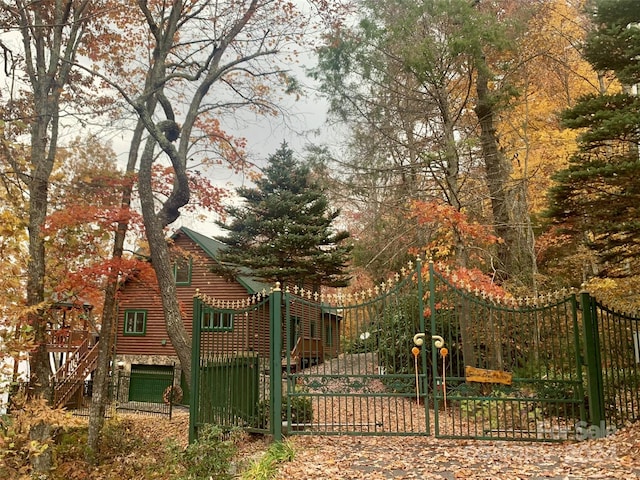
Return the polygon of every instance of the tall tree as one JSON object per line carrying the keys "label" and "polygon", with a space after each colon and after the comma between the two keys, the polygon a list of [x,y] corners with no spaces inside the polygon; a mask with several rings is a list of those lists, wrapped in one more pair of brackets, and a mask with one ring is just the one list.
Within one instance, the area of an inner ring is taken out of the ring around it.
{"label": "tall tree", "polygon": [[583,246],[597,256],[597,262],[583,266],[585,278],[601,276],[616,277],[629,277],[640,275],[639,249],[640,227],[638,223],[637,206],[640,201],[640,161],[638,150],[640,139],[640,98],[637,94],[637,86],[640,82],[640,11],[633,0],[596,0],[592,5],[594,28],[587,38],[584,48],[585,56],[596,69],[613,73],[622,87],[612,91],[587,95],[580,98],[574,107],[563,112],[564,125],[580,132],[578,152],[570,158],[569,167],[557,173],[555,185],[551,192],[550,212],[555,222],[575,245]]}
{"label": "tall tree", "polygon": [[[63,107],[73,112],[73,105],[88,105],[98,97],[91,98],[91,82],[84,83],[87,77],[73,69],[86,32],[94,24],[100,23],[105,2],[63,0],[32,2],[17,0],[0,3],[0,24],[4,31],[19,31],[20,53],[16,52],[13,75],[20,71],[25,75],[17,75],[24,80],[16,90],[16,100],[11,106],[7,120],[21,119],[30,125],[30,141],[27,165],[20,165],[15,162],[11,165],[27,186],[29,259],[27,268],[26,303],[30,307],[28,321],[32,327],[36,347],[30,354],[30,378],[35,394],[48,400],[51,396],[50,367],[46,349],[45,292],[45,236],[43,231],[49,203],[49,183],[58,147]],[[42,420],[31,429],[32,439],[45,443],[50,434],[50,426]],[[51,452],[47,448],[43,454],[33,458],[36,471],[47,472],[51,463]],[[8,157],[10,163],[16,157]]]}
{"label": "tall tree", "polygon": [[344,241],[350,236],[344,231],[336,231],[333,224],[340,212],[331,210],[326,195],[319,185],[311,179],[309,167],[295,160],[293,151],[285,143],[270,157],[262,177],[255,181],[256,187],[239,187],[236,192],[244,200],[241,206],[229,206],[226,210],[232,222],[219,225],[228,232],[227,236],[219,238],[228,246],[219,256],[224,271],[245,267],[257,278],[270,282],[279,282],[283,286],[345,286],[348,280],[346,269],[351,247]]}
{"label": "tall tree", "polygon": [[[149,58],[133,63],[122,63],[120,55],[113,55],[107,44],[92,43],[91,56],[101,60],[102,70],[93,72],[116,90],[134,109],[137,119],[129,150],[127,173],[133,178],[139,161],[137,184],[151,259],[161,293],[167,331],[178,356],[185,378],[190,381],[191,355],[190,342],[176,297],[172,266],[165,235],[167,226],[177,219],[192,197],[188,168],[207,170],[214,164],[225,163],[235,169],[243,168],[245,140],[231,137],[222,127],[226,117],[235,122],[243,108],[256,114],[279,114],[277,98],[282,91],[290,91],[295,83],[278,61],[283,60],[289,65],[296,58],[295,45],[304,39],[310,16],[303,14],[286,2],[265,2],[257,0],[218,2],[207,0],[137,2],[137,8],[117,17],[113,37],[131,43],[129,50],[150,52]],[[106,291],[103,324],[104,331],[111,331],[115,321],[115,296],[119,271],[115,268]],[[105,398],[108,361],[112,338],[109,343],[101,344],[97,376],[97,398]],[[95,452],[104,413],[104,402],[95,402],[91,415],[89,433],[89,452]],[[343,3],[315,0],[316,13],[339,16]],[[114,259],[122,256],[127,223],[119,222],[113,251]],[[167,187],[158,189],[157,176],[158,168],[171,178]],[[221,190],[212,187],[206,207],[215,208]],[[131,187],[123,190],[122,207],[130,206],[133,192]]]}
{"label": "tall tree", "polygon": [[[509,65],[504,59],[511,39],[517,38],[516,16],[506,11],[493,11],[495,5],[464,0],[419,2],[410,0],[389,0],[382,2],[364,2],[361,23],[351,30],[340,30],[320,52],[320,61],[315,73],[332,102],[332,109],[356,129],[357,158],[353,162],[360,172],[371,172],[381,180],[392,179],[385,187],[391,191],[386,197],[392,216],[407,208],[408,200],[429,200],[442,198],[460,211],[464,210],[480,218],[490,212],[482,221],[491,223],[503,242],[494,246],[496,273],[498,277],[507,278],[515,258],[521,257],[514,233],[523,220],[516,215],[524,210],[513,208],[519,197],[513,194],[510,159],[499,146],[497,132],[498,116],[504,113],[513,95],[505,70]],[[459,265],[464,267],[470,258],[462,241],[454,241]],[[413,231],[428,235],[414,223],[402,231]],[[416,246],[424,242],[417,235],[411,243]],[[524,261],[531,262],[531,255],[526,255]],[[381,191],[378,183],[374,197]]]}
{"label": "tall tree", "polygon": [[[287,71],[277,63],[279,58],[286,60],[293,54],[292,40],[302,38],[309,19],[287,3],[253,0],[239,3],[230,1],[225,9],[216,1],[180,1],[155,3],[138,2],[144,29],[150,33],[150,43],[146,46],[151,54],[138,86],[129,90],[112,83],[133,107],[148,135],[147,139],[136,138],[130,149],[140,154],[138,188],[152,263],[155,270],[161,294],[167,330],[186,377],[190,378],[191,343],[183,324],[176,296],[172,265],[164,229],[180,216],[180,211],[189,201],[191,194],[186,172],[189,162],[196,163],[206,157],[210,159],[222,158],[241,166],[241,146],[221,128],[221,120],[227,111],[237,113],[242,107],[274,115],[278,110],[275,98],[278,92],[287,89]],[[152,167],[157,158],[155,151],[158,147],[170,164],[167,171],[173,176],[172,188],[161,197],[154,194]],[[319,1],[317,5],[320,10],[330,7],[328,3]],[[201,152],[194,159],[193,152],[197,144]],[[183,116],[181,126],[176,121],[181,112]]]}
{"label": "tall tree", "polygon": [[[127,165],[127,176],[131,181],[122,190],[122,211],[129,209],[134,193],[133,182],[139,160],[138,185],[153,261],[162,290],[168,329],[188,379],[190,364],[190,342],[184,331],[178,306],[172,293],[173,281],[164,235],[166,226],[175,220],[191,196],[186,170],[190,166],[206,169],[224,159],[241,168],[244,140],[231,138],[221,127],[224,117],[235,119],[241,109],[272,114],[279,114],[278,95],[294,85],[286,70],[296,55],[295,48],[310,26],[309,19],[319,17],[300,13],[290,3],[252,0],[221,2],[205,0],[174,1],[100,2],[51,0],[38,2],[1,2],[2,26],[8,30],[22,32],[24,55],[16,55],[19,65],[30,63],[24,69],[36,94],[11,99],[12,110],[34,117],[32,159],[40,158],[40,144],[52,147],[44,155],[46,168],[53,162],[59,131],[58,101],[78,100],[85,108],[97,101],[102,108],[113,109],[114,103],[94,94],[92,86],[110,86],[109,97],[117,89],[137,115]],[[104,409],[100,400],[106,390],[107,367],[112,343],[109,334],[115,322],[115,294],[121,266],[115,260],[110,271],[103,312],[103,341],[101,345],[92,419],[101,418]],[[51,174],[44,168],[32,175],[24,169],[19,171],[34,188],[30,201],[46,191],[46,183],[37,183]],[[114,260],[122,256],[127,226],[127,215],[119,217],[113,252]],[[334,18],[342,7],[341,2],[318,0],[313,2],[316,12]],[[158,165],[163,162],[166,172],[172,175],[168,189],[157,189]],[[90,422],[90,451],[94,451],[100,423]],[[44,216],[48,205],[36,202],[29,204]],[[75,90],[70,94],[65,88],[67,78],[73,78]],[[29,229],[35,243],[43,237],[35,227]],[[213,189],[209,201],[219,199],[219,189]],[[4,60],[13,58],[3,43]],[[94,75],[93,80],[81,75],[82,71]],[[41,104],[48,94],[53,103]],[[38,107],[29,107],[33,96]],[[113,117],[124,117],[119,109]],[[136,58],[137,62],[127,62],[122,59]],[[48,47],[55,51],[48,57]],[[39,356],[44,366],[45,354]],[[155,154],[158,146],[163,155]]]}
{"label": "tall tree", "polygon": [[[385,2],[364,2],[359,25],[349,30],[336,30],[333,36],[319,52],[319,65],[313,75],[321,81],[322,91],[330,98],[332,111],[340,121],[346,122],[352,128],[351,161],[344,162],[346,192],[354,192],[353,205],[361,206],[362,234],[372,247],[372,254],[359,256],[367,266],[377,266],[374,277],[386,277],[385,267],[391,270],[398,266],[393,259],[398,251],[422,244],[418,229],[413,222],[398,223],[400,219],[409,217],[409,201],[440,197],[459,209],[464,200],[461,196],[460,170],[463,159],[461,155],[469,132],[459,120],[466,115],[468,92],[464,81],[471,75],[464,54],[452,45],[449,37],[451,22],[442,2],[424,2],[389,1]],[[398,234],[397,238],[379,234],[386,229]],[[464,255],[460,252],[459,261],[465,263]]]}

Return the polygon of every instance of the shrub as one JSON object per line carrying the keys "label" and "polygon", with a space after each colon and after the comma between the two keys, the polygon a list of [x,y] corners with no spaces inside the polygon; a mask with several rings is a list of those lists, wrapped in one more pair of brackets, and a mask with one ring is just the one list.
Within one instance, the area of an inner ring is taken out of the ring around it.
{"label": "shrub", "polygon": [[[291,423],[296,424],[311,423],[313,420],[313,411],[311,398],[307,396],[295,396],[290,398],[291,408]],[[288,402],[287,397],[283,398],[282,413],[283,418],[287,418]]]}
{"label": "shrub", "polygon": [[187,446],[184,450],[180,450],[176,445],[171,446],[172,456],[179,472],[175,479],[180,480],[208,480],[212,478],[221,480],[234,478],[230,471],[232,460],[237,450],[234,440],[234,432],[229,436],[220,427],[212,425],[204,425],[200,430],[198,439]]}
{"label": "shrub", "polygon": [[[32,399],[14,405],[11,415],[2,416],[0,420],[0,478],[16,478],[20,474],[27,474],[31,472],[31,463],[33,459],[41,455],[52,455],[56,446],[55,442],[56,438],[60,433],[79,426],[81,421],[61,409],[51,409],[43,399]],[[45,440],[37,441],[30,438],[32,427],[42,425],[48,434]]]}
{"label": "shrub", "polygon": [[414,335],[420,331],[420,316],[418,299],[416,295],[401,297],[392,305],[387,306],[378,319],[377,337],[378,347],[378,361],[385,369],[387,374],[382,381],[391,389],[398,392],[409,392],[415,390],[415,381],[413,377],[405,379],[392,376],[397,374],[410,375],[415,374],[414,360],[410,349],[414,346],[413,341]]}
{"label": "shrub", "polygon": [[[286,421],[288,413],[288,403],[291,402],[291,424],[311,423],[313,420],[313,410],[311,398],[307,396],[300,396],[296,395],[290,399],[286,396],[283,397],[282,402],[281,419]],[[264,429],[268,428],[270,416],[270,404],[269,399],[264,399],[258,404],[257,413],[256,427]]]}
{"label": "shrub", "polygon": [[271,445],[265,454],[258,460],[253,462],[249,468],[242,475],[242,480],[268,480],[273,478],[277,472],[278,465],[284,462],[292,461],[295,455],[293,448],[288,442],[279,442]]}

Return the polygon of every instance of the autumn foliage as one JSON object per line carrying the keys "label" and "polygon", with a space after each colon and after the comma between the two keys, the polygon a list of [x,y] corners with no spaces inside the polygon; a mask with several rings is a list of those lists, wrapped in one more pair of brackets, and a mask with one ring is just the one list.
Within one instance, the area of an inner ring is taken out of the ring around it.
{"label": "autumn foliage", "polygon": [[[436,201],[429,202],[417,201],[412,203],[411,207],[413,214],[419,225],[428,232],[429,242],[424,246],[414,250],[415,255],[423,256],[434,262],[437,269],[454,285],[461,288],[478,291],[484,294],[500,298],[508,295],[486,272],[487,251],[502,240],[494,235],[490,228],[477,222],[470,220],[466,214],[445,203]],[[469,264],[474,266],[460,265],[459,260],[459,252],[455,250],[457,245],[461,244],[468,253]]]}

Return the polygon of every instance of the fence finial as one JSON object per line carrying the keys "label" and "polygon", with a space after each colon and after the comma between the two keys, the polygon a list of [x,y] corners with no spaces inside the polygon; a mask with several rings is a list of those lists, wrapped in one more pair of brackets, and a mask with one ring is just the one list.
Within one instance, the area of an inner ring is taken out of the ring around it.
{"label": "fence finial", "polygon": [[275,286],[273,290],[276,291],[281,291],[281,284],[278,280],[275,284]]}

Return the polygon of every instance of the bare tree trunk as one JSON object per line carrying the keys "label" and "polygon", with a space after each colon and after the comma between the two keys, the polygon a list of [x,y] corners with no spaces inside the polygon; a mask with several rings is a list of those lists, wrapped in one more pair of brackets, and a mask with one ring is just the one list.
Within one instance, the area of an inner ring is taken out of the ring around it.
{"label": "bare tree trunk", "polygon": [[[44,315],[43,305],[44,299],[45,255],[44,236],[42,232],[45,220],[48,202],[48,181],[53,165],[53,155],[47,155],[47,128],[51,117],[43,114],[32,125],[32,152],[31,161],[34,166],[32,178],[29,184],[30,203],[29,208],[29,259],[27,267],[27,304],[31,307],[38,307],[30,313],[28,321],[32,327],[36,348],[30,355],[30,385],[32,395],[45,399],[51,404],[53,394],[47,346],[47,325]],[[42,421],[32,427],[29,434],[31,440],[44,444],[49,440],[50,427]],[[32,466],[36,472],[48,472],[52,464],[52,455],[50,449],[46,449],[43,453],[32,460]]]}
{"label": "bare tree trunk", "polygon": [[[48,204],[48,184],[53,165],[53,153],[55,149],[55,138],[53,133],[51,143],[47,152],[48,127],[52,122],[52,116],[48,113],[49,107],[47,98],[40,100],[42,114],[37,117],[32,126],[32,141],[31,162],[33,166],[31,179],[28,185],[30,198],[28,227],[29,233],[29,259],[27,267],[27,304],[32,307],[39,307],[29,315],[29,322],[33,329],[34,338],[37,346],[35,351],[30,356],[31,385],[34,395],[51,400],[52,395],[50,378],[52,373],[49,364],[48,354],[46,350],[47,338],[47,326],[43,313],[45,269],[45,252],[44,237],[42,230],[44,226]],[[52,129],[57,136],[57,127]]]}
{"label": "bare tree trunk", "polygon": [[[36,348],[30,355],[30,381],[35,395],[51,402],[53,395],[47,345],[47,324],[45,318],[45,240],[43,230],[49,204],[49,183],[57,151],[60,103],[63,89],[68,85],[73,61],[83,36],[84,14],[89,4],[88,0],[76,2],[55,2],[50,12],[42,5],[22,0],[15,0],[15,7],[2,9],[6,20],[19,27],[24,54],[24,66],[31,90],[32,100],[30,171],[24,178],[28,185],[29,197],[29,259],[27,267],[26,296],[28,306],[32,308],[27,319],[33,330]],[[30,428],[30,438],[44,445],[50,438],[52,428],[43,420]],[[42,454],[32,459],[32,465],[36,473],[47,474],[52,464],[51,450],[47,448]]]}
{"label": "bare tree trunk", "polygon": [[475,111],[482,131],[480,136],[488,187],[494,220],[494,231],[504,242],[497,245],[499,262],[498,269],[499,279],[503,281],[507,279],[514,263],[514,256],[518,255],[518,250],[510,213],[513,200],[510,196],[509,186],[511,171],[511,165],[507,162],[499,148],[494,122],[494,105],[488,85],[489,81],[489,71],[485,59],[478,60],[476,84],[478,99]]}
{"label": "bare tree trunk", "polygon": [[[201,77],[194,77],[198,82],[186,113],[181,136],[179,127],[175,122],[173,110],[170,102],[164,95],[163,89],[167,80],[166,73],[167,59],[172,49],[183,12],[183,1],[175,0],[168,15],[157,24],[153,14],[144,2],[138,2],[156,42],[153,51],[153,62],[148,74],[143,98],[148,100],[132,103],[150,135],[147,139],[140,161],[138,188],[146,233],[153,267],[155,271],[161,296],[167,333],[180,361],[182,370],[190,387],[191,375],[191,341],[184,324],[176,295],[176,289],[169,249],[164,229],[180,217],[180,209],[189,202],[190,194],[189,182],[186,173],[186,161],[191,139],[191,133],[199,114],[202,103],[212,85],[219,80],[225,68],[219,69],[222,56],[231,43],[255,15],[260,3],[256,0],[252,0],[220,39],[210,45],[209,59]],[[170,159],[173,170],[173,191],[161,205],[156,211],[156,201],[152,188],[152,167],[156,143]],[[166,120],[159,122],[153,120],[155,100],[161,104]],[[255,55],[260,56],[277,53],[261,47]],[[179,139],[178,149],[171,143]],[[244,57],[247,61],[251,56]]]}
{"label": "bare tree trunk", "polygon": [[[446,161],[445,191],[449,204],[459,210],[461,209],[459,180],[460,168],[459,155],[455,139],[455,126],[451,118],[448,96],[446,90],[441,89],[438,96],[438,103],[442,118],[444,134],[444,149]],[[457,306],[459,313],[459,320],[463,357],[465,365],[476,366],[476,360],[472,330],[473,322],[466,302],[460,302]],[[464,268],[468,266],[468,251],[458,232],[454,231],[454,236],[456,256],[456,262],[459,267]]]}
{"label": "bare tree trunk", "polygon": [[[183,322],[177,297],[169,248],[164,232],[164,227],[170,223],[163,213],[165,209],[160,212],[156,213],[151,180],[151,169],[154,157],[154,147],[156,142],[153,137],[148,137],[145,148],[141,157],[138,187],[146,234],[151,256],[152,265],[156,274],[162,302],[167,332],[178,357],[186,379],[190,384],[191,372],[191,341]],[[189,197],[188,189],[180,203],[187,204]],[[177,211],[181,205],[175,204],[171,209]]]}
{"label": "bare tree trunk", "polygon": [[[110,362],[113,357],[113,350],[117,325],[117,302],[116,298],[119,280],[118,271],[112,271],[109,278],[105,293],[99,348],[96,371],[93,381],[93,392],[89,418],[87,446],[87,460],[91,463],[95,462],[109,398],[109,380]],[[139,120],[133,135],[126,171],[127,175],[133,175],[137,162],[137,153],[144,129],[144,125]],[[115,234],[112,258],[116,262],[122,258],[128,224],[120,221]],[[123,190],[121,206],[122,210],[130,209],[133,187],[133,183],[127,183]]]}

